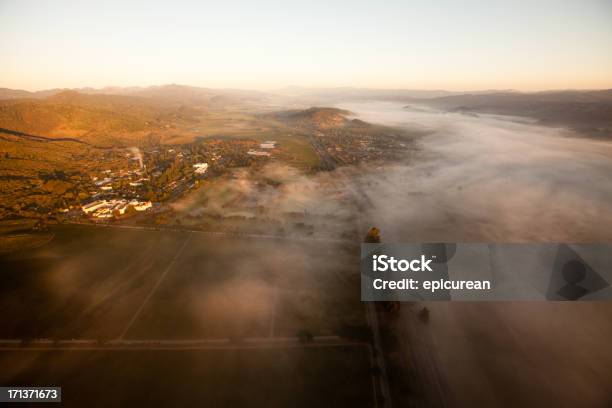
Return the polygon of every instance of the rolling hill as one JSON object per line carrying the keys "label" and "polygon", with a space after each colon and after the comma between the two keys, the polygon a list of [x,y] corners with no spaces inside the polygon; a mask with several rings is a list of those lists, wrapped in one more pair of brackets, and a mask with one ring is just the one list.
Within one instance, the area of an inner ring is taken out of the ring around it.
{"label": "rolling hill", "polygon": [[76,90],[53,90],[33,92],[0,88],[0,128],[42,138],[76,138],[98,146],[134,145],[150,141],[177,140],[188,140],[212,128],[208,125],[217,123],[219,119],[229,117],[231,111],[242,111],[255,110],[270,103],[274,96],[262,92],[227,89],[216,90],[173,84],[164,86],[119,88],[113,87],[99,89],[83,88]]}
{"label": "rolling hill", "polygon": [[200,111],[186,104],[181,104],[138,96],[95,94],[85,94],[74,91],[63,91],[43,99],[10,99],[0,101],[0,128],[32,135],[50,138],[75,138],[97,145],[113,145],[138,144],[152,136],[159,138],[170,132],[181,132],[198,118]]}
{"label": "rolling hill", "polygon": [[117,97],[92,98],[88,96],[69,91],[60,93],[42,100],[20,99],[0,102],[0,128],[51,138],[71,138],[82,139],[92,143],[103,144],[108,143],[113,140],[130,139],[143,136],[146,132],[151,130],[150,122],[155,120],[154,110],[135,103],[129,103]]}
{"label": "rolling hill", "polygon": [[346,116],[351,114],[349,111],[335,108],[321,107],[313,107],[303,110],[293,110],[277,112],[267,115],[273,118],[280,120],[290,125],[309,128],[324,129],[335,128],[344,126],[351,121]]}

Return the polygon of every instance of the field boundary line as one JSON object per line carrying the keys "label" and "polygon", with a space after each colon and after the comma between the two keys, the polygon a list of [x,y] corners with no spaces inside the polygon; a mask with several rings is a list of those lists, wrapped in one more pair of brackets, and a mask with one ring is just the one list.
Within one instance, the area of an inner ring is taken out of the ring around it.
{"label": "field boundary line", "polygon": [[355,243],[351,240],[320,237],[288,236],[278,235],[259,234],[246,232],[239,232],[217,231],[169,227],[165,226],[145,226],[114,224],[97,224],[91,223],[70,221],[63,224],[97,228],[123,229],[149,231],[170,232],[187,232],[210,236],[218,236],[232,238],[257,239],[283,240],[300,242],[301,241],[314,241],[334,243]]}
{"label": "field boundary line", "polygon": [[160,276],[151,290],[147,295],[126,326],[121,334],[118,338],[118,340],[123,340],[124,337],[131,328],[141,313],[144,308],[155,293],[167,275],[173,268],[176,262],[180,257],[192,237],[190,232],[179,249],[170,263],[163,272]]}

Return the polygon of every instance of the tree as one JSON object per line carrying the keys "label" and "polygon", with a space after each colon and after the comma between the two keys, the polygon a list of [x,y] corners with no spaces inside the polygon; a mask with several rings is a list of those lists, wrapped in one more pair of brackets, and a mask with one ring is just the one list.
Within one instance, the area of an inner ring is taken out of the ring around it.
{"label": "tree", "polygon": [[380,231],[377,227],[371,227],[363,241],[366,243],[379,243],[381,242]]}
{"label": "tree", "polygon": [[[381,243],[381,239],[380,230],[375,227],[371,227],[364,239],[364,243]],[[387,312],[393,315],[397,315],[400,309],[400,301],[387,301],[382,303],[382,305]]]}

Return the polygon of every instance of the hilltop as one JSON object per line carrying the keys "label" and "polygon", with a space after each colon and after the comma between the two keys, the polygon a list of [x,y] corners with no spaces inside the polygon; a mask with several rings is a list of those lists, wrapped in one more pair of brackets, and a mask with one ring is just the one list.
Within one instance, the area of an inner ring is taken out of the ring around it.
{"label": "hilltop", "polygon": [[0,101],[0,128],[50,138],[74,138],[100,144],[107,144],[113,141],[124,139],[131,140],[143,137],[147,131],[151,131],[157,116],[155,109],[137,101],[128,100],[121,96],[84,95],[71,91],[66,91],[41,100],[29,99],[18,99],[6,101]]}
{"label": "hilltop", "polygon": [[293,126],[300,127],[322,129],[338,128],[346,125],[351,121],[346,117],[352,113],[343,109],[324,107],[313,107],[303,110],[293,110],[277,112],[268,115]]}
{"label": "hilltop", "polygon": [[188,132],[189,125],[196,121],[201,111],[189,105],[149,97],[125,95],[86,94],[75,91],[63,91],[41,99],[9,99],[0,101],[0,128],[22,133],[48,138],[76,138],[95,145],[108,146],[131,144],[142,144],[150,139],[161,140],[167,133]]}
{"label": "hilltop", "polygon": [[41,99],[56,94],[62,91],[58,89],[47,90],[32,92],[27,91],[23,90],[18,90],[6,88],[0,88],[0,100],[15,99],[27,99],[25,98],[34,99]]}

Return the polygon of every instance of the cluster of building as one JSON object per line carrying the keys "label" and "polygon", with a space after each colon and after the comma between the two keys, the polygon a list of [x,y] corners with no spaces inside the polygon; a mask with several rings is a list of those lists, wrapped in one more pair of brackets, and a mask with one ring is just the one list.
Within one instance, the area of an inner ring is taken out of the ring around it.
{"label": "cluster of building", "polygon": [[[198,183],[197,179],[209,174],[211,167],[216,169],[250,164],[246,156],[272,156],[272,151],[277,148],[277,141],[270,140],[259,143],[251,140],[239,141],[211,140],[204,146],[184,146],[167,149],[153,149],[142,152],[134,148],[119,157],[110,154],[107,159],[108,170],[98,170],[94,167],[89,174],[89,197],[94,200],[88,204],[74,206],[74,216],[78,217],[80,211],[93,219],[113,219],[134,211],[143,212],[153,207],[152,201],[163,201],[175,198]],[[185,169],[192,166],[194,177]],[[61,212],[70,213],[70,207],[66,207]],[[145,163],[143,154],[148,155]],[[129,162],[125,167],[126,156]]]}
{"label": "cluster of building", "polygon": [[111,199],[109,200],[98,200],[82,206],[81,208],[84,213],[98,219],[112,218],[117,215],[124,215],[129,207],[131,207],[137,211],[145,211],[153,206],[152,205],[151,201],[128,200],[124,199]]}
{"label": "cluster of building", "polygon": [[324,133],[318,132],[314,134],[315,138],[323,148],[328,156],[331,156],[336,163],[345,165],[376,161],[391,161],[402,157],[407,146],[401,142],[401,136],[373,130],[365,129],[361,130],[357,129],[330,129]]}
{"label": "cluster of building", "polygon": [[[217,167],[224,158],[222,154],[232,148],[232,144],[223,142],[210,147],[186,145],[169,149],[150,149],[143,152],[135,148],[130,148],[129,152],[116,150],[108,151],[83,167],[82,176],[74,183],[80,193],[78,199],[64,199],[57,204],[56,212],[63,214],[63,217],[78,219],[84,214],[94,219],[110,219],[133,213],[145,211],[153,206],[152,202],[161,202],[173,199],[197,185],[197,179],[209,174],[212,168]],[[238,157],[238,153],[231,151],[231,157]],[[240,156],[244,158],[245,148]]]}
{"label": "cluster of building", "polygon": [[108,193],[114,190],[112,184],[121,181],[127,182],[130,187],[135,188],[143,187],[144,182],[150,179],[147,177],[143,177],[143,170],[121,170],[114,174],[111,170],[104,171],[102,176],[93,176],[92,180],[96,188],[98,188],[100,193]]}

